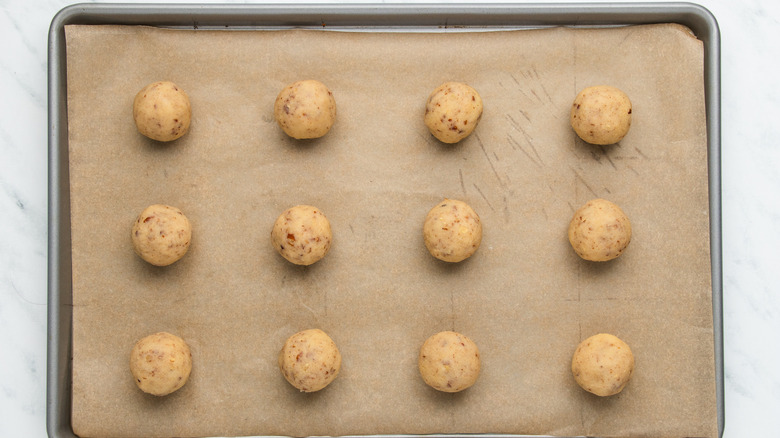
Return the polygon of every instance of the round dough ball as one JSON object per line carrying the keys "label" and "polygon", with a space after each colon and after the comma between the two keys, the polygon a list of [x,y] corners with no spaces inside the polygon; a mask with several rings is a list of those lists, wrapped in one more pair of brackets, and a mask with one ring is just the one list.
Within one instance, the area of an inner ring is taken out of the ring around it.
{"label": "round dough ball", "polygon": [[279,216],[274,224],[271,234],[272,242],[275,248],[286,260],[298,265],[310,265],[320,260],[326,255],[330,248],[332,240],[332,234],[330,224],[327,218],[318,208],[308,205],[299,205],[288,209]]}
{"label": "round dough ball", "polygon": [[580,138],[589,143],[599,145],[607,145],[617,143],[627,134],[631,125],[632,104],[627,95],[619,89],[611,86],[592,86],[584,89],[577,95],[571,108],[570,117],[571,126]]}
{"label": "round dough ball", "polygon": [[634,358],[630,348],[624,341],[611,334],[597,334],[581,342],[574,353],[572,360],[572,372],[577,383],[585,390],[599,396],[609,396],[621,392],[630,379],[634,368]]}
{"label": "round dough ball", "polygon": [[621,255],[630,242],[632,230],[630,221],[623,211],[612,202],[602,199],[595,199],[588,202],[575,212],[568,229],[569,240],[574,250],[581,258],[591,261],[606,261],[614,259]]}
{"label": "round dough ball", "polygon": [[165,142],[174,140],[179,138],[188,132],[191,120],[191,105],[187,94],[173,82],[167,81],[158,81],[148,85],[138,92],[134,100],[133,109],[133,115],[137,129],[143,135],[152,139]]}
{"label": "round dough ball", "polygon": [[427,99],[424,120],[426,125],[433,136],[445,143],[457,143],[472,133],[480,120],[483,109],[482,99],[475,89],[463,83],[455,82],[446,82],[434,90]]}
{"label": "round dough ball", "polygon": [[163,396],[171,393],[184,386],[190,375],[192,367],[192,356],[189,346],[178,336],[164,332],[159,332],[145,337],[137,342],[132,350],[130,357],[130,369],[137,385],[144,392],[157,396]]}
{"label": "round dough ball", "polygon": [[480,356],[476,344],[466,336],[452,331],[443,331],[428,338],[420,349],[418,361],[418,368],[425,383],[437,390],[445,392],[459,392],[472,386],[477,380],[480,370]]}
{"label": "round dough ball", "polygon": [[321,390],[331,383],[338,375],[341,365],[341,355],[334,341],[324,332],[318,329],[309,329],[297,333],[288,338],[280,352],[278,358],[279,367],[286,380],[296,388],[303,392],[313,392]]}
{"label": "round dough ball", "polygon": [[192,231],[190,223],[186,216],[178,208],[161,204],[154,204],[143,210],[137,218],[131,230],[131,236],[135,252],[144,260],[153,265],[160,266],[167,266],[181,259],[187,252],[190,246]]}
{"label": "round dough ball", "polygon": [[336,115],[336,104],[332,93],[323,83],[316,80],[303,80],[288,85],[277,96],[274,106],[274,113],[276,121],[287,135],[296,139],[311,139],[321,137],[328,133],[335,121]]}
{"label": "round dough ball", "polygon": [[473,255],[480,245],[482,238],[482,228],[480,219],[476,212],[467,204],[461,201],[450,199],[445,199],[428,212],[423,227],[423,235],[425,244],[429,252],[438,259],[448,262],[459,262]]}

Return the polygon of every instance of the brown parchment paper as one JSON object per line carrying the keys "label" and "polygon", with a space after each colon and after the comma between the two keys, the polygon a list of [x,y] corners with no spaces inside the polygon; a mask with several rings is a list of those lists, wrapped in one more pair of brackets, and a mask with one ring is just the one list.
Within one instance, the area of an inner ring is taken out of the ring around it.
{"label": "brown parchment paper", "polygon": [[[66,31],[73,264],[73,429],[81,436],[180,436],[495,433],[618,436],[715,436],[717,432],[710,274],[702,43],[677,24],[601,29],[552,29],[486,32],[380,33],[307,30],[252,31],[178,30],[114,26],[67,26]],[[164,399],[146,395],[136,388],[128,368],[129,352],[138,338],[160,330],[178,334],[190,344],[195,365],[187,386]],[[633,223],[634,237],[624,256],[607,264],[581,261],[569,246],[565,231],[576,207],[597,196],[620,204]],[[481,350],[483,369],[476,386],[457,394],[438,393],[421,382],[416,365],[418,349],[427,336],[442,330],[457,330],[472,338]],[[636,357],[635,375],[622,394],[601,399],[579,389],[570,373],[571,354],[582,339],[600,332],[614,333],[630,345]],[[634,107],[632,130],[619,144],[598,148],[579,141],[568,125],[569,105],[580,88],[598,84],[618,86],[630,96]],[[299,393],[282,378],[275,360],[284,340],[295,331],[316,327],[328,332],[341,350],[344,365],[336,382],[316,394]],[[285,84],[304,78],[317,78],[331,87],[338,105],[338,120],[329,134],[320,140],[296,141],[287,138],[273,121],[273,100]],[[460,264],[445,264],[429,256],[420,233],[426,211],[446,196],[467,201],[482,217],[485,239],[474,257]],[[136,214],[153,202],[181,207],[194,226],[191,251],[177,263],[164,269],[147,265],[133,253],[129,233]],[[171,79],[189,93],[194,113],[189,134],[170,145],[150,141],[137,133],[130,113],[135,93],[148,82]],[[270,228],[283,209],[302,203],[318,206],[331,220],[335,242],[325,260],[306,268],[289,265],[270,246]],[[451,79],[475,86],[486,106],[476,133],[457,145],[445,145],[430,137],[422,121],[425,99],[436,86]]]}

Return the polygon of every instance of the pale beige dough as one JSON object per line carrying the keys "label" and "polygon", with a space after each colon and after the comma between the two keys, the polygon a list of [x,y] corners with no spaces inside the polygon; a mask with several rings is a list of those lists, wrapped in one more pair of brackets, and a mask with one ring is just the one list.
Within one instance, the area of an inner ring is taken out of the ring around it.
{"label": "pale beige dough", "polygon": [[328,219],[318,208],[308,205],[297,205],[286,210],[278,217],[273,226],[271,233],[273,247],[287,260],[298,265],[310,265],[322,259],[329,251],[332,241],[332,232]]}
{"label": "pale beige dough", "polygon": [[188,251],[192,236],[192,230],[190,222],[180,209],[167,205],[155,204],[149,206],[141,212],[132,226],[131,235],[132,241],[136,254],[149,263],[158,266],[167,266],[181,259]]}
{"label": "pale beige dough", "polygon": [[623,139],[630,129],[632,117],[632,105],[628,96],[620,89],[610,86],[594,86],[583,89],[576,97],[572,105],[570,116],[570,122],[573,129],[582,140],[595,145],[607,145],[616,143]]}
{"label": "pale beige dough", "polygon": [[293,386],[303,392],[315,392],[324,388],[335,380],[340,370],[342,357],[335,343],[326,333],[319,329],[310,329],[296,333],[287,339],[278,356],[278,365],[285,379]]}
{"label": "pale beige dough", "polygon": [[281,129],[289,136],[296,139],[311,139],[321,137],[328,133],[335,122],[336,116],[336,103],[332,92],[322,82],[315,80],[301,80],[288,85],[278,94],[274,106],[274,116]]}
{"label": "pale beige dough", "polygon": [[426,340],[420,350],[418,360],[419,371],[425,383],[437,390],[450,393],[464,390],[475,384],[479,375],[481,366],[479,350],[474,342],[463,334],[451,331],[444,331],[433,335]]}
{"label": "pale beige dough", "polygon": [[633,373],[634,367],[634,357],[630,348],[625,342],[613,335],[601,333],[590,337],[581,342],[574,353],[572,360],[572,373],[577,383],[585,390],[599,396],[609,396],[614,395],[622,391],[629,381]]}
{"label": "pale beige dough", "polygon": [[423,232],[424,242],[428,250],[434,257],[447,262],[459,262],[473,255],[480,245],[482,238],[482,228],[480,217],[469,205],[462,201],[445,198],[428,212],[423,225]]}
{"label": "pale beige dough", "polygon": [[439,140],[445,143],[456,143],[467,137],[473,132],[481,118],[483,107],[482,99],[475,89],[466,84],[458,82],[446,82],[434,90],[427,99],[424,117],[424,121],[431,134]]}
{"label": "pale beige dough", "polygon": [[592,199],[576,211],[570,222],[568,233],[569,240],[574,250],[581,258],[591,261],[606,261],[614,259],[621,255],[630,243],[632,232],[631,224],[627,216],[615,203],[602,199]]}
{"label": "pale beige dough", "polygon": [[130,359],[130,369],[136,384],[142,391],[157,396],[164,396],[173,392],[184,386],[190,375],[192,368],[192,356],[190,348],[184,340],[177,336],[166,332],[160,332],[145,337],[137,342],[131,352]]}
{"label": "pale beige dough", "polygon": [[138,131],[145,136],[158,141],[166,142],[176,140],[188,132],[191,121],[191,104],[188,96],[182,89],[172,82],[168,81],[158,81],[148,85],[138,92],[134,100],[133,109],[133,115]]}

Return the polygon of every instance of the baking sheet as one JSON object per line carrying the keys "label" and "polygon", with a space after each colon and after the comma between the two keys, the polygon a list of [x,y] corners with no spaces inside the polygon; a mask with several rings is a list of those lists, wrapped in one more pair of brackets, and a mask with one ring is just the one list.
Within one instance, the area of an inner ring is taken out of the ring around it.
{"label": "baking sheet", "polygon": [[[150,429],[160,430],[154,414],[180,434],[185,423],[207,434],[274,433],[299,434],[348,433],[505,432],[582,434],[649,433],[656,435],[713,435],[715,405],[712,348],[706,157],[700,43],[675,26],[620,29],[639,33],[615,43],[613,30],[552,30],[495,34],[393,37],[315,32],[258,33],[273,38],[294,38],[243,50],[235,41],[225,42],[243,62],[225,82],[226,55],[201,37],[211,33],[131,29],[152,44],[146,33],[197,36],[198,56],[138,63],[138,55],[172,53],[145,48],[113,53],[105,72],[86,66],[82,77],[69,79],[69,98],[74,262],[74,427],[80,427],[78,409],[116,434],[124,419],[132,435],[146,432],[135,423],[142,417]],[[142,399],[139,406],[117,401],[116,421],[91,411],[89,403],[134,388],[114,381],[121,376],[129,330],[161,325],[189,332],[203,359],[175,406]],[[199,92],[186,82],[210,85],[199,93],[210,113],[195,116],[189,137],[174,147],[153,146],[132,134],[132,122],[106,123],[98,135],[87,114],[126,117],[127,107],[97,96],[126,92],[138,67],[156,74],[174,67],[194,101]],[[295,63],[297,72],[317,71],[338,97],[339,122],[326,139],[301,147],[275,132],[266,102],[288,81],[289,70],[272,73],[262,68]],[[133,217],[151,196],[177,200],[202,234],[191,254],[171,270],[148,269],[122,246],[123,216]],[[272,365],[274,354],[292,328],[315,323],[330,332],[346,356],[343,374],[328,391],[304,400],[291,392]],[[346,235],[323,263],[306,270],[290,269],[263,247],[272,218],[292,201],[305,198],[321,207]],[[607,402],[587,398],[568,378],[567,363],[576,343],[594,329],[621,334],[634,348],[638,363],[632,391]],[[631,95],[635,105],[635,127],[621,145],[601,152],[576,141],[564,126],[570,100],[584,82],[605,77]],[[609,267],[584,264],[570,254],[563,231],[574,208],[597,193],[621,204],[635,223],[635,239],[626,255]],[[430,393],[415,376],[415,351],[431,331],[445,328],[460,330],[474,338],[482,350],[485,370],[477,386],[453,398]],[[487,233],[478,257],[455,268],[434,263],[420,246],[419,225],[427,209],[445,195],[468,200],[483,217]],[[411,108],[420,107],[431,88],[454,75],[478,88],[486,102],[486,113],[474,137],[453,149],[420,134],[421,122]],[[286,425],[271,407],[317,420]],[[327,54],[327,73],[311,62],[301,49]],[[101,32],[86,53],[118,46]],[[224,364],[236,367],[237,388],[225,386]],[[430,72],[436,78],[383,74],[393,70]],[[193,141],[199,124],[220,134]],[[640,100],[668,110],[639,114]],[[296,48],[296,55],[266,55],[273,48]],[[221,333],[245,346],[240,352],[228,348]],[[420,37],[428,50],[421,57],[410,40]],[[595,51],[610,51],[606,63],[593,63]],[[496,42],[511,33],[513,52]],[[97,262],[106,260],[113,275],[107,279]],[[167,40],[161,47],[186,48],[184,42]],[[452,63],[452,47],[462,57],[470,62]],[[682,271],[676,278],[657,278],[669,270]],[[106,387],[93,378],[109,369],[106,379]],[[374,50],[379,39],[395,49]],[[115,40],[138,41],[118,31]],[[219,103],[216,90],[234,100]],[[564,41],[556,51],[550,48],[552,39]],[[85,333],[92,346],[79,348]],[[227,124],[221,114],[240,118]],[[246,419],[228,418],[233,411]]]}

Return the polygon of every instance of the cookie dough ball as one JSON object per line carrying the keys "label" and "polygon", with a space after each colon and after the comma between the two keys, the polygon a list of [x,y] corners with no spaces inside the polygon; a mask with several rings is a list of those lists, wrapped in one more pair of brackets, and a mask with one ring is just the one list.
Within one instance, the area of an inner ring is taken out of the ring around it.
{"label": "cookie dough ball", "polygon": [[190,375],[192,367],[192,356],[189,346],[178,336],[164,332],[159,332],[148,336],[138,341],[132,350],[130,357],[130,369],[137,385],[144,392],[157,396],[164,396],[181,388],[187,381]]}
{"label": "cookie dough ball", "polygon": [[311,329],[299,332],[288,338],[280,352],[278,358],[279,367],[286,380],[296,388],[303,392],[313,392],[321,390],[331,383],[338,375],[341,365],[341,355],[334,341],[324,332],[318,329]]}
{"label": "cookie dough ball", "polygon": [[321,137],[328,133],[335,121],[336,115],[336,104],[332,93],[323,83],[316,80],[303,80],[288,85],[277,96],[274,106],[274,112],[275,118],[281,128],[287,135],[296,139],[311,139]]}
{"label": "cookie dough ball", "polygon": [[632,111],[632,105],[627,95],[619,89],[611,86],[594,86],[583,89],[576,97],[570,111],[570,123],[574,130],[581,139],[589,143],[597,145],[607,145],[617,143],[627,134],[631,125]]}
{"label": "cookie dough ball", "polygon": [[145,136],[158,141],[166,142],[178,139],[189,131],[191,119],[191,106],[188,96],[182,89],[172,82],[168,81],[159,81],[148,85],[138,92],[134,100],[133,109],[133,115],[138,131]]}
{"label": "cookie dough ball", "polygon": [[189,221],[182,211],[175,207],[161,204],[155,204],[149,206],[140,213],[132,227],[131,234],[132,242],[136,253],[144,260],[153,265],[160,266],[167,266],[181,259],[187,252],[190,246],[192,230]]}
{"label": "cookie dough ball", "polygon": [[630,243],[632,230],[630,221],[626,215],[618,206],[611,202],[603,199],[595,199],[588,202],[575,212],[568,229],[569,240],[574,250],[581,258],[591,261],[606,261],[614,259],[621,255]]}
{"label": "cookie dough ball", "polygon": [[332,234],[330,224],[327,218],[318,208],[308,205],[299,205],[288,209],[279,216],[274,224],[271,234],[272,242],[275,248],[286,260],[298,265],[310,265],[320,260],[326,255],[330,248],[332,240]]}
{"label": "cookie dough ball", "polygon": [[428,338],[420,349],[418,361],[418,368],[425,383],[437,390],[445,392],[459,392],[472,386],[477,380],[480,370],[480,355],[476,344],[466,336],[452,331],[443,331]]}
{"label": "cookie dough ball", "polygon": [[426,125],[433,136],[445,143],[456,143],[465,138],[473,132],[481,117],[483,109],[482,99],[475,89],[463,83],[455,82],[446,82],[434,90],[427,99],[424,120]]}
{"label": "cookie dough ball", "polygon": [[423,227],[423,235],[425,244],[431,255],[443,261],[450,262],[459,262],[473,255],[480,245],[482,238],[482,228],[480,219],[476,212],[467,204],[461,201],[450,199],[445,199],[428,212]]}
{"label": "cookie dough ball", "polygon": [[611,334],[597,334],[581,342],[574,353],[572,360],[572,373],[577,383],[585,390],[599,396],[608,396],[620,393],[630,380],[634,367],[634,357],[628,345],[622,340]]}

